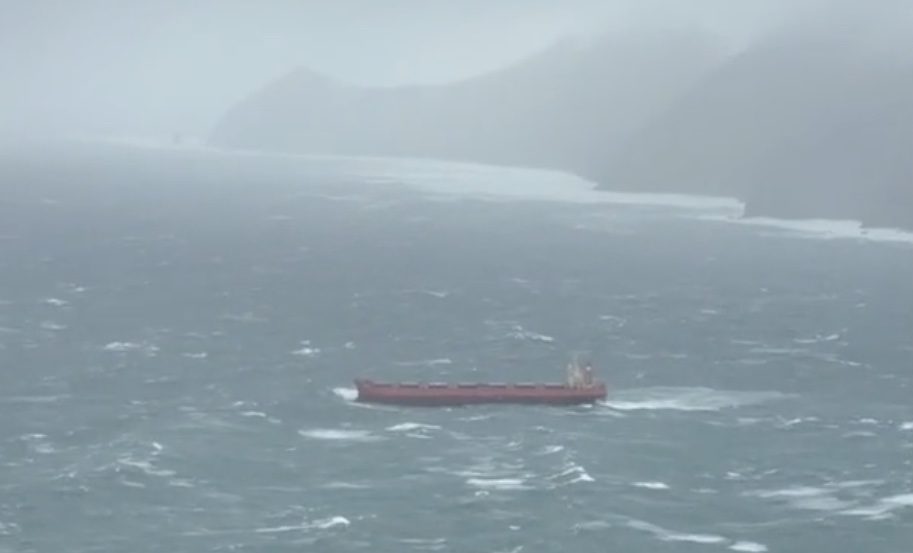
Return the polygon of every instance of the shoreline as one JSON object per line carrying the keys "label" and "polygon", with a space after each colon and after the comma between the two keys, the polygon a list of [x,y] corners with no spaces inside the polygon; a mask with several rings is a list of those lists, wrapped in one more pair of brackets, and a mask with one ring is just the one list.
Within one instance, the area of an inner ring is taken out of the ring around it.
{"label": "shoreline", "polygon": [[[561,170],[412,156],[356,155],[319,153],[314,154],[278,151],[224,148],[212,145],[204,139],[188,136],[181,144],[161,137],[120,137],[83,135],[50,137],[33,143],[63,146],[71,145],[84,146],[94,145],[145,151],[164,151],[174,154],[193,154],[227,158],[232,157],[310,162],[356,162],[355,175],[374,183],[395,182],[434,193],[475,197],[492,200],[510,200],[553,201],[567,203],[631,205],[666,207],[705,212],[691,216],[698,220],[772,228],[820,238],[851,239],[882,243],[903,243],[913,245],[913,228],[883,226],[855,219],[820,216],[788,217],[752,210],[747,202],[734,197],[681,193],[637,191],[611,188],[575,173]],[[461,177],[476,183],[476,187],[460,188],[460,183],[436,188],[428,182],[452,181]],[[504,186],[504,181],[518,181],[515,187]]]}

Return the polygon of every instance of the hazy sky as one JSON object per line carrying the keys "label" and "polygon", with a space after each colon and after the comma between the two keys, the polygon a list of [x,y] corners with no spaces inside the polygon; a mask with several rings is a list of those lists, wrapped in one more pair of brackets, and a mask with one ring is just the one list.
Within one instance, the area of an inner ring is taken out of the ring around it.
{"label": "hazy sky", "polygon": [[263,84],[297,66],[305,66],[351,82],[383,85],[454,80],[501,66],[544,47],[564,35],[604,31],[628,31],[649,28],[703,28],[723,33],[737,45],[765,30],[813,9],[825,0],[321,0],[0,0],[0,132],[62,130],[132,134],[166,134],[176,130],[203,134],[230,104]]}

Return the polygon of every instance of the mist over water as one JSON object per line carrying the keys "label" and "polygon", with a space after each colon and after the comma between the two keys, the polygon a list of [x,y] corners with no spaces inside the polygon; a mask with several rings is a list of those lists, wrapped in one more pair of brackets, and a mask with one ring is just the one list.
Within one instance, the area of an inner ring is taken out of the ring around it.
{"label": "mist over water", "polygon": [[85,0],[78,3],[45,1],[5,3],[0,28],[0,67],[7,78],[0,92],[0,135],[89,133],[128,136],[170,137],[175,132],[205,137],[232,104],[298,66],[353,84],[385,86],[450,83],[500,69],[568,39],[579,43],[603,34],[659,34],[686,30],[711,33],[734,53],[796,21],[823,20],[822,26],[845,27],[845,22],[821,14],[835,5],[853,14],[853,21],[875,20],[885,36],[905,36],[904,0],[885,0],[865,8],[848,0],[752,1],[699,0],[685,5],[675,1],[605,2],[594,0],[568,0],[558,3],[541,0],[445,3],[392,0],[381,3],[364,0],[326,2],[279,0],[260,5],[238,0],[203,0],[192,3],[164,0],[148,4]]}
{"label": "mist over water", "polygon": [[[906,0],[717,0],[418,2],[413,0],[125,2],[5,2],[0,13],[0,406],[0,553],[152,551],[346,551],[531,553],[540,551],[901,552],[913,542],[913,256],[913,6]],[[501,406],[410,408],[358,403],[352,379],[463,382],[557,381],[577,353],[589,358],[610,389],[605,401],[577,407]]]}
{"label": "mist over water", "polygon": [[[0,352],[5,368],[0,377],[0,550],[29,551],[290,549],[416,551],[604,550],[606,542],[632,552],[679,546],[724,551],[891,551],[910,541],[911,374],[911,267],[908,244],[817,238],[700,219],[729,208],[715,203],[604,202],[445,193],[435,171],[454,175],[452,166],[389,167],[377,181],[366,178],[364,160],[269,159],[186,151],[95,148],[63,158],[59,172],[36,164],[5,162],[4,179],[30,183],[7,198],[0,227]],[[588,351],[611,388],[608,400],[590,408],[494,407],[415,409],[355,404],[353,377],[397,380],[553,380],[576,351]],[[454,193],[505,174],[465,167]]]}

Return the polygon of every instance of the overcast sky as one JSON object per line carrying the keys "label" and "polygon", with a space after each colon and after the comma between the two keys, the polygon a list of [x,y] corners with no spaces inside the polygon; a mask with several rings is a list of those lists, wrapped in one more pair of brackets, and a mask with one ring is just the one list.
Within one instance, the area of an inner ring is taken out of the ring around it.
{"label": "overcast sky", "polygon": [[0,132],[62,130],[132,134],[204,133],[231,103],[294,67],[304,66],[355,83],[387,85],[455,80],[496,68],[541,49],[565,35],[646,29],[699,28],[721,33],[738,46],[760,33],[807,14],[828,0],[275,0],[0,0]]}

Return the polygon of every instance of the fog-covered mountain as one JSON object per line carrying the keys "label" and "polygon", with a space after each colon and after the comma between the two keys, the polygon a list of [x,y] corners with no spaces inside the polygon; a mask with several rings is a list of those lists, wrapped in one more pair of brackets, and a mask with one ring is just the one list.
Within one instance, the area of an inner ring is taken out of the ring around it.
{"label": "fog-covered mountain", "polygon": [[561,44],[510,68],[450,85],[401,88],[359,88],[335,82],[306,70],[298,71],[252,95],[229,111],[211,136],[218,146],[299,152],[415,156],[561,169],[578,173],[612,189],[724,195],[746,200],[748,214],[808,218],[854,218],[867,224],[913,228],[913,52],[878,36],[876,24],[859,29],[814,24],[787,29],[731,57],[703,34],[617,37],[581,44]]}
{"label": "fog-covered mountain", "polygon": [[603,158],[649,119],[659,106],[666,105],[694,85],[722,59],[718,45],[704,35],[688,34],[671,37],[612,38],[585,44],[566,42],[555,46],[526,61],[506,69],[450,85],[385,88],[362,88],[339,83],[307,70],[299,70],[257,92],[232,109],[215,129],[211,141],[221,146],[304,152],[415,156],[564,169],[593,176],[603,166]]}
{"label": "fog-covered mountain", "polygon": [[747,200],[749,213],[793,217],[858,218],[869,224],[913,226],[913,57],[894,56],[855,41],[843,41],[834,36],[792,37],[762,44],[729,61],[632,136],[606,166],[606,183],[614,186],[731,195]]}

